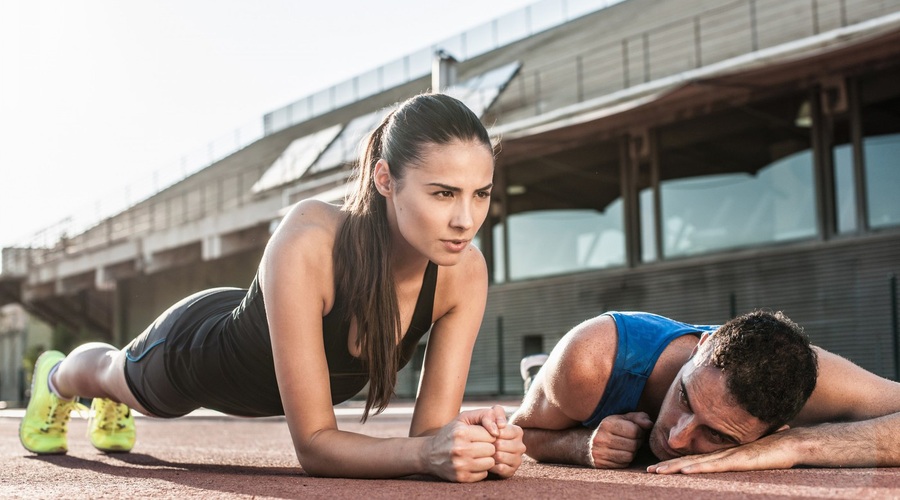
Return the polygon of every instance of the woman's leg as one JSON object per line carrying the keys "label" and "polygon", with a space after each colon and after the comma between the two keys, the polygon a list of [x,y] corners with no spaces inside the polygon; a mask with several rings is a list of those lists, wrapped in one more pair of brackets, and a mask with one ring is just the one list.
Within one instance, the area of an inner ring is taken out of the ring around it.
{"label": "woman's leg", "polygon": [[105,398],[121,403],[146,415],[150,414],[136,399],[129,388],[125,378],[125,370],[126,353],[125,349],[120,350],[109,344],[95,342],[82,345],[73,350],[59,365],[51,378],[52,384],[63,398],[83,397],[88,398]]}

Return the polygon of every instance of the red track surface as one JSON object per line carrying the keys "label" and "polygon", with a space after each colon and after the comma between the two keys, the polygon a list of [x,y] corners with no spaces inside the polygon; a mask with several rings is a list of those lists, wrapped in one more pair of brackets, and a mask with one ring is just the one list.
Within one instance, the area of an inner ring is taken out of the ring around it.
{"label": "red track surface", "polygon": [[[426,476],[391,480],[357,480],[313,478],[306,475],[295,458],[284,419],[241,419],[226,417],[190,417],[174,420],[138,419],[138,442],[132,454],[104,455],[91,447],[86,437],[86,420],[74,417],[70,426],[70,447],[68,455],[40,457],[29,453],[19,445],[17,431],[19,420],[7,412],[0,412],[0,498],[124,498],[145,497],[168,498],[232,498],[251,497],[274,498],[428,498],[434,500],[445,498],[586,498],[635,499],[664,498],[668,500],[716,498],[900,498],[900,468],[878,469],[807,469],[684,476],[655,476],[637,467],[616,472],[525,462],[514,478],[470,484],[450,484]],[[339,416],[339,424],[342,429],[378,436],[405,436],[409,418],[407,413],[375,416],[363,427],[354,416]]]}

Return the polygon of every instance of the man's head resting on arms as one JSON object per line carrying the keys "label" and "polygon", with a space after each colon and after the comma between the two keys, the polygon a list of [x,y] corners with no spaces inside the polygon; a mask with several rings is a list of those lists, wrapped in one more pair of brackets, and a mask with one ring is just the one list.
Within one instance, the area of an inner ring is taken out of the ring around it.
{"label": "man's head resting on arms", "polygon": [[781,429],[799,413],[815,387],[817,375],[817,358],[802,328],[780,312],[755,311],[738,317],[721,326],[715,333],[702,337],[694,354],[681,369],[667,392],[649,440],[651,450],[659,458],[665,460],[679,456],[706,453],[751,442]]}

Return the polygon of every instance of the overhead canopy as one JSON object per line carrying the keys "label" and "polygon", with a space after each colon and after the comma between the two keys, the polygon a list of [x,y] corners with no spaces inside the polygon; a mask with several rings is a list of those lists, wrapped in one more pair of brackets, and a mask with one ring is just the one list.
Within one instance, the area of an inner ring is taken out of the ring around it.
{"label": "overhead canopy", "polygon": [[353,119],[343,129],[340,134],[319,157],[313,166],[309,169],[310,173],[322,172],[355,161],[357,157],[360,143],[366,135],[377,126],[386,115],[390,112],[390,108],[385,108]]}
{"label": "overhead canopy", "polygon": [[289,183],[301,177],[320,156],[327,146],[332,143],[343,126],[335,125],[328,128],[295,140],[289,145],[255,184],[252,188],[252,192],[257,193]]}
{"label": "overhead canopy", "polygon": [[513,62],[473,77],[463,82],[450,86],[443,92],[465,103],[477,116],[482,117],[502,92],[521,67],[521,63]]}
{"label": "overhead canopy", "polygon": [[[315,174],[328,171],[355,162],[358,156],[360,144],[367,134],[377,126],[392,109],[390,107],[377,110],[355,118],[344,125],[336,125],[309,135],[299,138],[292,142],[252,188],[253,192],[259,192],[288,184],[297,180],[308,174]],[[445,93],[462,101],[480,118],[494,102],[522,65],[517,62],[513,62],[463,81],[446,89]],[[337,198],[327,201],[337,201],[344,196],[342,191]]]}
{"label": "overhead canopy", "polygon": [[[514,62],[476,76],[448,88],[444,93],[458,99],[466,104],[480,118],[494,102],[521,66],[519,62]],[[357,158],[360,143],[368,133],[376,127],[392,109],[386,108],[356,118],[350,122],[309,170],[310,173],[322,172],[343,165],[354,162]]]}

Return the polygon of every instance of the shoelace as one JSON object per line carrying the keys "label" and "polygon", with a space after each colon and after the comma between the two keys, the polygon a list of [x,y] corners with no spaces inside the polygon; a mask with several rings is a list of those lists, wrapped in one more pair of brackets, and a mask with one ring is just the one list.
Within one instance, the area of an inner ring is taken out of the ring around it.
{"label": "shoelace", "polygon": [[50,406],[45,422],[45,426],[41,428],[41,432],[50,434],[51,432],[60,433],[66,433],[71,410],[74,408],[74,401],[62,401],[55,398]]}
{"label": "shoelace", "polygon": [[90,418],[88,429],[92,428],[92,423],[94,419],[98,420],[97,427],[105,431],[117,430],[125,428],[127,426],[121,421],[127,418],[127,407],[111,402],[106,401],[98,405],[101,411],[93,413]]}

